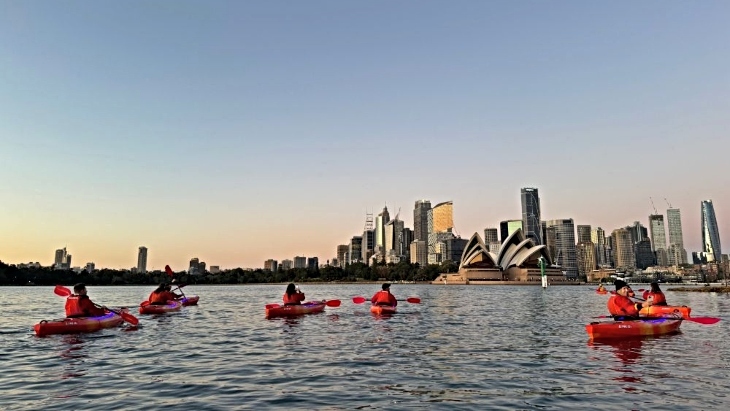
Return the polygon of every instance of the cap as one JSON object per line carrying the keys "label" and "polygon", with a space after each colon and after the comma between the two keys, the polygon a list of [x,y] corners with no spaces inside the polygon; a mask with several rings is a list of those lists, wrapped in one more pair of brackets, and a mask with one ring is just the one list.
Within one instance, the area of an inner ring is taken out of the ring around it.
{"label": "cap", "polygon": [[614,284],[616,288],[616,290],[618,290],[628,285],[625,281],[618,279],[616,280],[615,280]]}
{"label": "cap", "polygon": [[385,290],[390,288],[390,284],[389,283],[385,283],[382,285],[382,289]]}

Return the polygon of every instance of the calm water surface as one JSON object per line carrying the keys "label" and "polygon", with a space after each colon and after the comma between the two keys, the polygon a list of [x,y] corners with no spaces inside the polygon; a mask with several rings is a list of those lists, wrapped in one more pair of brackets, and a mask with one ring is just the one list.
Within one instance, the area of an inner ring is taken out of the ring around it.
{"label": "calm water surface", "polygon": [[[606,296],[596,295],[589,286],[537,287],[393,285],[392,292],[400,298],[420,296],[423,304],[401,303],[399,314],[388,318],[373,317],[365,305],[352,304],[352,296],[374,294],[378,285],[302,285],[302,290],[312,299],[342,299],[341,307],[294,319],[264,319],[264,304],[279,301],[285,286],[188,286],[185,293],[201,295],[200,305],[162,316],[140,316],[137,329],[117,328],[91,334],[37,338],[31,326],[41,320],[62,317],[64,300],[54,295],[51,287],[0,287],[0,410],[161,409],[229,410],[238,409],[530,409],[560,409],[575,408],[663,410],[727,409],[730,368],[729,296],[699,293],[666,293],[670,304],[691,305],[694,315],[718,316],[724,320],[712,327],[685,321],[679,334],[658,338],[610,344],[589,344],[584,327],[595,316],[606,314]],[[92,300],[111,306],[136,306],[154,287],[88,287]]]}

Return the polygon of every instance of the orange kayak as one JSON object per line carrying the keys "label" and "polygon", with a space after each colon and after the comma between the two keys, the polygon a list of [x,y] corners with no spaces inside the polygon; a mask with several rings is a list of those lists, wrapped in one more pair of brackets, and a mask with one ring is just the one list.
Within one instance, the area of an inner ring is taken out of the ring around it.
{"label": "orange kayak", "polygon": [[181,309],[182,305],[181,301],[170,300],[166,303],[168,304],[160,305],[144,304],[148,302],[146,301],[140,305],[139,312],[141,314],[161,314],[174,311],[177,311]]}
{"label": "orange kayak", "polygon": [[643,317],[677,317],[686,318],[690,317],[691,308],[686,306],[650,306],[642,308],[639,312],[639,315]]}
{"label": "orange kayak", "polygon": [[[120,325],[123,321],[121,316],[113,312],[108,312],[102,316],[92,317],[68,318],[48,321],[44,320],[34,326],[34,330],[37,336],[43,336],[55,334],[69,334],[93,332],[106,328],[111,328]],[[125,308],[123,311],[127,311]]]}
{"label": "orange kayak", "polygon": [[266,318],[281,317],[293,317],[308,314],[319,313],[324,311],[326,304],[323,302],[308,302],[300,305],[286,305],[272,304],[266,307],[265,312]]}
{"label": "orange kayak", "polygon": [[373,314],[379,315],[388,314],[395,314],[396,312],[396,307],[394,306],[375,305],[371,305],[370,310]]}
{"label": "orange kayak", "polygon": [[656,318],[654,319],[646,319],[622,321],[598,322],[594,322],[586,325],[586,330],[590,338],[594,340],[607,339],[617,339],[635,337],[655,336],[673,333],[678,331],[683,319]]}
{"label": "orange kayak", "polygon": [[605,290],[596,290],[596,293],[599,294],[607,294],[608,292],[608,291],[604,289]]}

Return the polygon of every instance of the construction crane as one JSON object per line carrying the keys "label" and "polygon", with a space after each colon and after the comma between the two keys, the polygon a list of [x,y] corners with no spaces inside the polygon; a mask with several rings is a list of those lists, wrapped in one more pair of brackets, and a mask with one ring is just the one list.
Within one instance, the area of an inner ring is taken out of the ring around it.
{"label": "construction crane", "polygon": [[670,209],[672,208],[671,204],[670,204],[666,198],[665,199],[664,197],[665,201]]}
{"label": "construction crane", "polygon": [[655,206],[651,197],[649,197],[651,203],[652,209],[653,207],[654,213],[655,215],[659,213],[658,212]]}

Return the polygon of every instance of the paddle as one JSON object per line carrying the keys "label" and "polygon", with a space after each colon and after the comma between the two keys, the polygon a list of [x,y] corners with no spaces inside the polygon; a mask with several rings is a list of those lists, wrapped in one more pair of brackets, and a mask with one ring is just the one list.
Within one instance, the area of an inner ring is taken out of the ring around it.
{"label": "paddle", "polygon": [[[340,300],[326,300],[325,302],[326,306],[331,307],[338,307],[342,304]],[[267,309],[277,308],[282,306],[279,304],[274,303],[272,304],[266,304],[265,307]]]}
{"label": "paddle", "polygon": [[[361,304],[369,300],[364,297],[360,296],[357,296],[352,298],[353,303],[357,304]],[[408,297],[405,301],[409,302],[410,303],[417,304],[421,303],[421,299],[416,297]],[[404,301],[402,300],[397,300],[400,301]]]}
{"label": "paddle", "polygon": [[[166,265],[165,267],[165,271],[168,275],[169,276],[173,278],[173,283],[174,281],[174,274],[175,274],[169,265]],[[176,291],[177,290],[179,290],[181,293],[183,298],[187,298],[181,288],[185,286],[184,284],[180,285],[177,285]],[[176,290],[171,290],[171,292],[175,291]]]}
{"label": "paddle", "polygon": [[[705,325],[710,325],[715,324],[722,319],[715,317],[687,317],[681,319],[688,321],[694,322]],[[638,319],[649,319],[664,318],[671,319],[674,317],[641,317]],[[592,317],[595,318],[613,318],[613,316],[607,315],[601,315],[603,316]]]}
{"label": "paddle", "polygon": [[[104,309],[114,313],[121,316],[123,320],[133,325],[138,325],[139,321],[136,317],[126,312],[114,310],[107,307],[96,304],[93,305]],[[54,289],[54,293],[59,296],[63,297],[67,297],[72,295],[71,290],[63,286],[57,285]]]}

